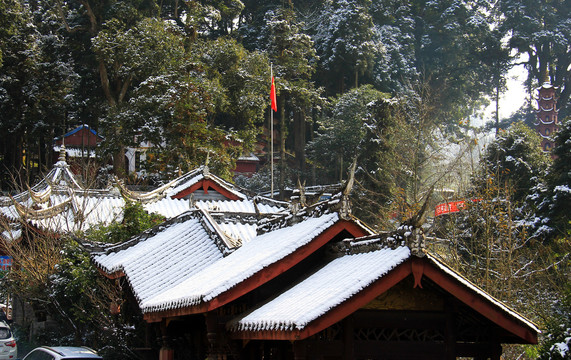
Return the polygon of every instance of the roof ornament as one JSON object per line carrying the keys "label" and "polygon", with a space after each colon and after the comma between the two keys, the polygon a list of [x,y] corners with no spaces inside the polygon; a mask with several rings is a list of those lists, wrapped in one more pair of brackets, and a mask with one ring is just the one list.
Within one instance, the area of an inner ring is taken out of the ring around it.
{"label": "roof ornament", "polygon": [[547,64],[546,67],[543,78],[543,84],[551,84],[550,80],[549,69],[549,64]]}
{"label": "roof ornament", "polygon": [[434,189],[434,184],[427,193],[423,204],[420,210],[413,216],[404,222],[402,227],[408,232],[405,234],[407,246],[410,248],[412,255],[418,257],[424,257],[426,254],[425,247],[426,249],[426,243],[424,233],[422,226],[425,221],[429,203]]}
{"label": "roof ornament", "polygon": [[209,166],[210,150],[206,149],[207,154],[205,162],[203,169],[203,175],[205,178],[210,176]]}
{"label": "roof ornament", "polygon": [[291,208],[293,213],[295,214],[306,206],[306,201],[304,188],[305,182],[305,180],[303,186],[301,183],[299,178],[298,176],[297,182],[297,186],[299,193],[299,197],[295,198],[295,200],[292,196]]}
{"label": "roof ornament", "polygon": [[188,199],[189,201],[189,209],[191,209],[195,208],[195,204],[194,193],[191,193]]}
{"label": "roof ornament", "polygon": [[355,157],[351,166],[348,180],[347,181],[343,190],[342,189],[341,207],[339,211],[339,214],[342,219],[347,220],[351,218],[351,208],[350,193],[354,184],[355,178],[355,174],[357,163],[357,157]]}
{"label": "roof ornament", "polygon": [[305,179],[303,184],[302,185],[298,176],[298,188],[300,193],[299,198],[299,203],[301,207],[305,207],[306,205],[305,186]]}
{"label": "roof ornament", "polygon": [[62,143],[62,145],[60,149],[60,153],[59,155],[58,162],[66,162],[66,151],[65,144]]}

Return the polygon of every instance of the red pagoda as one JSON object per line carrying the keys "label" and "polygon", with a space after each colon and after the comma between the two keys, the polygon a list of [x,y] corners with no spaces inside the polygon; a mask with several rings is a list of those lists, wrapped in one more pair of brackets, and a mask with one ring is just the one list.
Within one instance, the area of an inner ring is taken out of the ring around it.
{"label": "red pagoda", "polygon": [[556,109],[556,101],[557,103],[556,92],[557,88],[550,83],[547,77],[546,81],[537,89],[539,94],[537,99],[538,105],[537,116],[537,120],[535,124],[537,131],[542,138],[541,146],[544,151],[550,152],[554,145],[553,136],[554,133],[559,130],[559,124],[557,115],[559,110]]}

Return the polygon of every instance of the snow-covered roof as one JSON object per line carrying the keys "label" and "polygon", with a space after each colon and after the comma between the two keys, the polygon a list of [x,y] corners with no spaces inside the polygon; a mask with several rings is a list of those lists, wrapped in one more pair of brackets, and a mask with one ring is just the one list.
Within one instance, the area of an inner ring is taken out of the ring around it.
{"label": "snow-covered roof", "polygon": [[[0,214],[11,222],[23,221],[39,227],[61,233],[85,230],[96,225],[108,225],[116,221],[122,221],[125,199],[142,203],[147,212],[159,214],[169,220],[191,209],[201,208],[210,212],[227,213],[238,213],[262,216],[287,212],[290,204],[260,197],[251,197],[241,192],[231,184],[209,173],[208,168],[203,166],[188,173],[154,190],[147,192],[137,192],[128,190],[121,182],[117,181],[114,186],[106,189],[91,189],[82,187],[70,170],[69,166],[60,153],[60,159],[46,176],[36,185],[12,197],[0,197]],[[204,180],[208,179],[233,195],[237,200],[218,199],[191,201],[172,197]],[[246,241],[250,238],[242,235],[250,232],[246,229],[241,236]]]}
{"label": "snow-covered roof", "polygon": [[[434,266],[440,271],[453,278],[456,283],[467,289],[475,296],[479,297],[505,316],[514,320],[536,333],[540,333],[538,327],[530,321],[484,291],[429,253],[420,258],[413,255],[409,247],[391,237],[375,235],[357,239],[348,239],[344,242],[347,247],[338,249],[340,256],[324,264],[317,270],[269,300],[249,312],[239,316],[227,323],[227,328],[233,332],[262,332],[266,331],[303,332],[309,324],[317,320],[351,299],[363,290],[386,276],[399,265],[408,260],[423,259]],[[352,247],[362,249],[354,251],[347,249]]]}
{"label": "snow-covered roof", "polygon": [[144,303],[156,294],[163,292],[176,286],[190,276],[199,272],[209,265],[222,258],[223,254],[211,232],[200,211],[194,211],[182,215],[124,243],[109,247],[103,252],[93,255],[93,260],[101,269],[110,274],[119,272],[125,275],[138,301]]}
{"label": "snow-covered roof", "polygon": [[[192,273],[184,276],[184,281],[180,281],[178,285],[159,293],[145,301],[141,302],[141,310],[145,313],[168,310],[197,305],[211,300],[242,282],[267,267],[277,262],[306,244],[339,220],[337,213],[331,213],[314,218],[308,218],[294,225],[285,227],[257,236],[227,256],[218,260],[198,273]],[[155,281],[165,281],[157,277]]]}
{"label": "snow-covered roof", "polygon": [[[68,157],[77,158],[84,157],[95,158],[96,154],[95,150],[91,149],[83,149],[76,147],[66,146],[65,149],[66,154]],[[53,147],[54,152],[58,152],[57,153],[61,152],[62,148],[61,146],[57,145]]]}
{"label": "snow-covered roof", "polygon": [[229,328],[233,331],[256,331],[279,330],[284,331],[301,330],[308,324],[355,295],[411,256],[409,248],[401,245],[395,249],[387,248],[371,252],[346,255],[333,260],[307,278],[281,294],[272,300],[233,322]]}
{"label": "snow-covered roof", "polygon": [[173,199],[169,197],[165,197],[157,201],[151,202],[143,203],[143,206],[147,212],[151,213],[155,213],[163,216],[167,219],[173,218],[191,209],[191,205],[188,200],[182,199]]}
{"label": "snow-covered roof", "polygon": [[547,89],[553,89],[557,90],[558,88],[559,87],[554,87],[549,81],[545,81],[540,87],[536,88],[536,90]]}
{"label": "snow-covered roof", "polygon": [[247,155],[243,155],[238,158],[238,161],[257,161],[261,160],[253,153],[250,153]]}
{"label": "snow-covered roof", "polygon": [[223,212],[246,213],[257,214],[255,213],[268,214],[284,212],[287,208],[273,204],[257,203],[251,200],[237,200],[233,201],[229,200],[209,201],[205,200],[195,201],[194,205],[198,208],[213,212]]}

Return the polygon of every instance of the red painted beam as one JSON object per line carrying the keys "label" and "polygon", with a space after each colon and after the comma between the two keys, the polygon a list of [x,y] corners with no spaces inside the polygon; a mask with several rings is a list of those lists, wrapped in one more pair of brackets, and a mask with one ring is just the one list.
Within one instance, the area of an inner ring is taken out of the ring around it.
{"label": "red painted beam", "polygon": [[112,280],[120,278],[125,276],[124,272],[122,271],[121,270],[110,273],[105,272],[103,269],[99,268],[98,269],[99,273],[107,278]]}
{"label": "red painted beam", "polygon": [[171,196],[171,198],[176,199],[180,199],[194,192],[199,189],[203,189],[206,194],[209,188],[214,190],[221,194],[230,200],[241,200],[240,197],[221,186],[216,182],[209,179],[204,179],[194,184],[188,188],[183,190],[176,194]]}
{"label": "red painted beam", "polygon": [[488,299],[472,291],[456,279],[444,272],[436,266],[427,261],[424,268],[424,275],[462,302],[482,315],[494,323],[515,335],[530,344],[537,344],[537,334],[526,326],[515,319],[508,316]]}

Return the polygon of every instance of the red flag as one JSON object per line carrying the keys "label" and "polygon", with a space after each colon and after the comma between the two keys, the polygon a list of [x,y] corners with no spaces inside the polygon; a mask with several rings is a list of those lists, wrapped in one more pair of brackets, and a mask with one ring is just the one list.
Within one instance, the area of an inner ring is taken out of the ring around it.
{"label": "red flag", "polygon": [[270,93],[271,105],[271,109],[272,109],[277,112],[277,107],[276,94],[274,81],[274,77],[272,76],[271,90]]}

